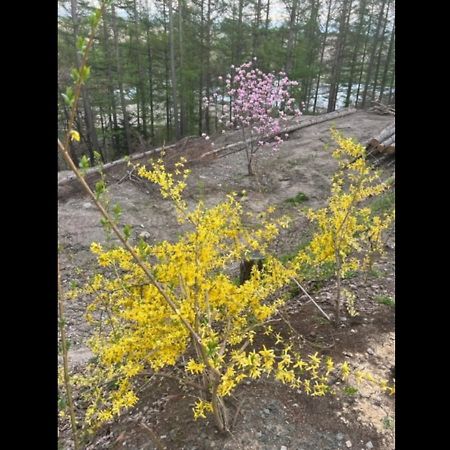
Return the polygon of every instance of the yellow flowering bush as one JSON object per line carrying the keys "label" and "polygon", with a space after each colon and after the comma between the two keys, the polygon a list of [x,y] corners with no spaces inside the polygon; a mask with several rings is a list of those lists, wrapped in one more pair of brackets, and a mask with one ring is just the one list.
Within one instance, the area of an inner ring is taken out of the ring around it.
{"label": "yellow flowering bush", "polygon": [[[175,364],[183,354],[192,351],[193,356],[186,365],[186,376],[200,376],[205,382],[205,401],[212,401],[213,411],[223,429],[225,422],[220,417],[221,397],[238,383],[230,370],[236,362],[233,356],[236,349],[244,348],[253,341],[256,330],[269,321],[283,302],[276,294],[288,281],[292,273],[267,251],[268,246],[286,224],[285,218],[270,222],[268,213],[254,230],[244,226],[242,207],[234,195],[227,196],[226,200],[211,208],[206,208],[201,202],[190,211],[182,195],[188,173],[181,160],[173,174],[165,170],[162,160],[157,160],[149,171],[143,166],[138,168],[139,175],[160,186],[162,196],[171,199],[175,204],[180,222],[187,222],[192,228],[175,242],[164,241],[152,246],[142,241],[134,248],[176,306],[178,314],[171,309],[157,288],[149,282],[144,272],[125,248],[104,249],[98,242],[90,246],[103,272],[95,275],[85,287],[83,292],[94,297],[87,311],[87,317],[97,331],[90,341],[90,347],[98,357],[97,367],[104,367],[106,379],[120,379],[112,396],[103,388],[88,410],[87,421],[94,424],[135,403],[131,380],[148,366],[155,371]],[[263,270],[253,270],[251,278],[242,285],[237,285],[229,269],[233,265],[256,251],[265,257]],[[195,410],[199,418],[209,409],[199,402]],[[192,326],[193,334],[180,319],[180,316]]]}
{"label": "yellow flowering bush", "polygon": [[[272,211],[261,214],[258,226],[250,227],[243,222],[245,215],[235,194],[229,195],[218,205],[208,208],[201,202],[190,209],[182,196],[188,174],[181,160],[174,173],[167,173],[162,160],[157,160],[149,170],[142,166],[137,169],[140,176],[160,186],[161,194],[174,202],[180,222],[189,224],[190,228],[174,242],[164,241],[151,246],[141,240],[133,249],[159,284],[150,283],[143,267],[137,264],[130,251],[121,247],[105,248],[99,243],[92,243],[91,248],[101,269],[78,294],[90,295],[92,299],[87,311],[87,320],[94,325],[95,332],[89,343],[96,359],[88,368],[88,376],[74,377],[73,384],[83,389],[86,408],[85,421],[92,429],[137,403],[134,379],[149,368],[155,373],[166,367],[173,366],[185,355],[184,375],[180,380],[199,387],[200,394],[193,408],[194,418],[203,418],[212,413],[219,430],[228,430],[230,425],[225,401],[242,380],[269,376],[313,396],[321,396],[330,391],[331,376],[346,378],[346,365],[335,366],[331,358],[324,359],[317,354],[302,356],[286,343],[282,336],[275,333],[270,324],[279,309],[286,302],[279,293],[295,273],[294,268],[287,268],[268,251],[269,244],[276,238],[281,228],[287,226],[286,218],[271,218]],[[256,251],[264,258],[262,269],[254,266],[249,279],[238,286],[231,269]],[[255,336],[263,333],[274,340],[273,348],[257,347]],[[174,308],[167,302],[168,297]]]}
{"label": "yellow flowering bush", "polygon": [[366,152],[364,147],[350,138],[346,138],[336,130],[332,130],[332,135],[338,145],[332,155],[339,163],[339,168],[332,179],[331,195],[326,206],[317,210],[308,210],[307,217],[317,225],[317,229],[310,243],[297,254],[291,266],[305,277],[315,271],[325,267],[332,267],[337,280],[336,311],[336,318],[338,322],[341,306],[341,278],[351,271],[369,268],[374,254],[383,252],[382,234],[391,224],[394,218],[394,212],[381,215],[374,215],[368,204],[369,199],[383,193],[389,187],[387,183],[381,181],[379,173],[371,168],[366,160]]}

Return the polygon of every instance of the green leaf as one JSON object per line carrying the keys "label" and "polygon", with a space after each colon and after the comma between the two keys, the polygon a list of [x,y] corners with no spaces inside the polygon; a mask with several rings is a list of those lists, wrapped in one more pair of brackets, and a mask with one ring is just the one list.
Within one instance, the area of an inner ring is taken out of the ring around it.
{"label": "green leaf", "polygon": [[100,153],[95,150],[94,151],[94,159],[95,165],[100,165],[102,162],[102,158]]}
{"label": "green leaf", "polygon": [[128,240],[130,238],[132,229],[131,225],[127,224],[126,224],[123,229],[124,234],[126,239]]}
{"label": "green leaf", "polygon": [[62,95],[66,103],[67,104],[71,107],[74,101],[74,92],[72,87],[70,86],[66,88],[66,90],[65,94],[63,93]]}
{"label": "green leaf", "polygon": [[138,243],[138,252],[140,256],[144,258],[148,255],[150,248],[150,246],[141,238]]}
{"label": "green leaf", "polygon": [[75,83],[79,83],[78,82],[80,79],[80,73],[77,68],[72,68],[71,73],[71,77]]}
{"label": "green leaf", "polygon": [[103,180],[99,180],[95,185],[95,189],[97,200],[99,199],[101,195],[105,192],[106,188],[106,186]]}
{"label": "green leaf", "polygon": [[89,158],[85,155],[83,155],[80,160],[79,165],[80,168],[84,170],[86,170],[90,167],[90,163]]}
{"label": "green leaf", "polygon": [[85,50],[86,44],[87,43],[85,38],[81,36],[79,36],[76,43],[76,46],[79,51],[82,52]]}
{"label": "green leaf", "polygon": [[85,82],[86,82],[90,75],[90,66],[83,66],[80,70],[80,81],[84,83]]}
{"label": "green leaf", "polygon": [[101,10],[99,7],[89,18],[89,22],[91,26],[91,28],[96,28],[100,20],[101,16]]}
{"label": "green leaf", "polygon": [[100,222],[105,231],[109,232],[111,228],[109,221],[104,218],[102,218],[101,217]]}
{"label": "green leaf", "polygon": [[119,204],[115,204],[112,210],[115,218],[117,221],[120,217],[122,213],[122,209],[120,205]]}

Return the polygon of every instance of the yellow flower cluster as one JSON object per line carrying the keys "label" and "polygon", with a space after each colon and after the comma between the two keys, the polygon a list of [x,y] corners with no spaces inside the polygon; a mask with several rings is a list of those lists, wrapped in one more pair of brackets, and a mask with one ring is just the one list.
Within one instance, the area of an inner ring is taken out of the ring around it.
{"label": "yellow flower cluster", "polygon": [[351,317],[355,317],[359,315],[355,305],[356,300],[356,296],[354,293],[347,289],[343,289],[343,293],[346,300],[346,307],[348,312]]}
{"label": "yellow flower cluster", "polygon": [[[162,157],[164,156],[164,152],[163,152],[160,159],[151,163],[152,169],[148,170],[143,166],[137,166],[137,172],[139,176],[151,182],[160,186],[160,191],[163,198],[168,198],[172,200],[177,208],[178,212],[181,213],[186,210],[187,206],[186,202],[182,199],[182,193],[186,186],[186,179],[188,178],[190,171],[189,169],[184,169],[184,164],[187,160],[183,157],[179,159],[181,160],[175,164],[175,170],[173,174],[166,171]],[[180,221],[184,220],[182,213],[179,217]]]}
{"label": "yellow flower cluster", "polygon": [[339,168],[333,179],[330,198],[326,207],[316,210],[310,210],[306,213],[308,218],[317,225],[317,230],[309,244],[299,252],[291,265],[301,274],[333,263],[342,275],[361,268],[366,269],[370,263],[372,255],[383,251],[382,233],[391,225],[394,218],[394,213],[387,213],[382,216],[374,215],[367,205],[368,200],[383,193],[389,186],[385,183],[380,181],[379,173],[370,168],[366,160],[365,150],[363,146],[333,130],[332,134],[338,145],[337,149],[333,153],[333,157],[339,161]]}
{"label": "yellow flower cluster", "polygon": [[202,400],[198,400],[195,405],[193,409],[194,414],[194,418],[196,421],[199,417],[203,418],[207,418],[206,417],[205,413],[213,410],[213,408],[211,402],[207,402]]}

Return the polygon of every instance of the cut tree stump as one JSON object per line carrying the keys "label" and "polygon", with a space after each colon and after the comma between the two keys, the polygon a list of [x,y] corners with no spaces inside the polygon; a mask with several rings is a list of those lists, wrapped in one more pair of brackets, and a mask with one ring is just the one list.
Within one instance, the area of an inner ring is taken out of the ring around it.
{"label": "cut tree stump", "polygon": [[240,275],[239,282],[241,286],[244,282],[250,279],[253,267],[257,265],[257,270],[262,271],[265,258],[261,256],[257,255],[242,261],[240,265]]}
{"label": "cut tree stump", "polygon": [[393,123],[384,128],[380,133],[373,138],[366,144],[367,156],[373,155],[374,153],[386,155],[391,155],[395,153],[395,123]]}

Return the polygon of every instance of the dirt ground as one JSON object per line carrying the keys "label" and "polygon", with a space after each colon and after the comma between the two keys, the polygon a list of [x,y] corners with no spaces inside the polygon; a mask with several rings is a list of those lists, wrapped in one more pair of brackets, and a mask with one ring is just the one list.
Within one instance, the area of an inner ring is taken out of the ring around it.
{"label": "dirt ground", "polygon": [[[104,426],[87,449],[133,449],[140,450],[156,448],[145,432],[136,425],[141,420],[154,431],[166,449],[197,450],[214,448],[221,449],[309,450],[366,449],[393,450],[395,420],[394,399],[376,391],[369,385],[361,385],[356,395],[347,394],[335,397],[310,398],[273,381],[260,379],[241,386],[235,391],[236,403],[243,402],[232,435],[220,436],[208,421],[194,421],[192,415],[192,394],[171,381],[164,380],[144,390],[137,407],[114,423]],[[331,156],[332,144],[329,130],[332,125],[345,134],[364,142],[382,130],[394,118],[365,112],[357,113],[299,130],[291,134],[278,151],[262,150],[256,155],[256,177],[247,177],[244,151],[190,166],[192,171],[186,191],[188,203],[202,200],[209,205],[219,203],[226,193],[247,191],[243,196],[244,206],[255,213],[271,205],[293,217],[292,226],[280,236],[274,251],[280,255],[294,250],[307,234],[306,224],[298,206],[287,201],[301,192],[309,199],[300,206],[321,207],[329,194],[330,177],[337,166]],[[386,254],[378,260],[376,270],[366,280],[360,274],[344,282],[358,293],[357,307],[360,314],[356,319],[347,319],[339,330],[327,323],[313,305],[300,296],[293,297],[286,312],[290,327],[282,320],[278,326],[287,333],[293,330],[302,352],[319,350],[339,361],[346,359],[357,365],[392,381],[394,375],[394,307],[379,303],[381,296],[395,297],[395,240],[393,236],[387,242]],[[87,197],[79,193],[59,202],[59,243],[64,286],[74,280],[85,281],[95,263],[88,246],[94,241],[105,242],[105,237],[98,213]],[[124,172],[110,177],[109,191],[113,202],[120,203],[124,212],[121,222],[133,225],[132,239],[137,240],[140,233],[147,231],[149,243],[176,238],[181,231],[170,203],[161,199],[156,189],[148,184],[129,180]],[[80,368],[91,355],[83,343],[90,332],[82,317],[86,306],[82,299],[67,304],[68,334],[73,346],[70,354],[72,366]],[[331,280],[316,286],[309,286],[310,292],[325,311],[332,311],[335,282]],[[228,133],[211,140],[216,148],[239,137]],[[70,448],[67,429],[59,429],[63,448]],[[392,167],[386,170],[386,177],[392,171]]]}

